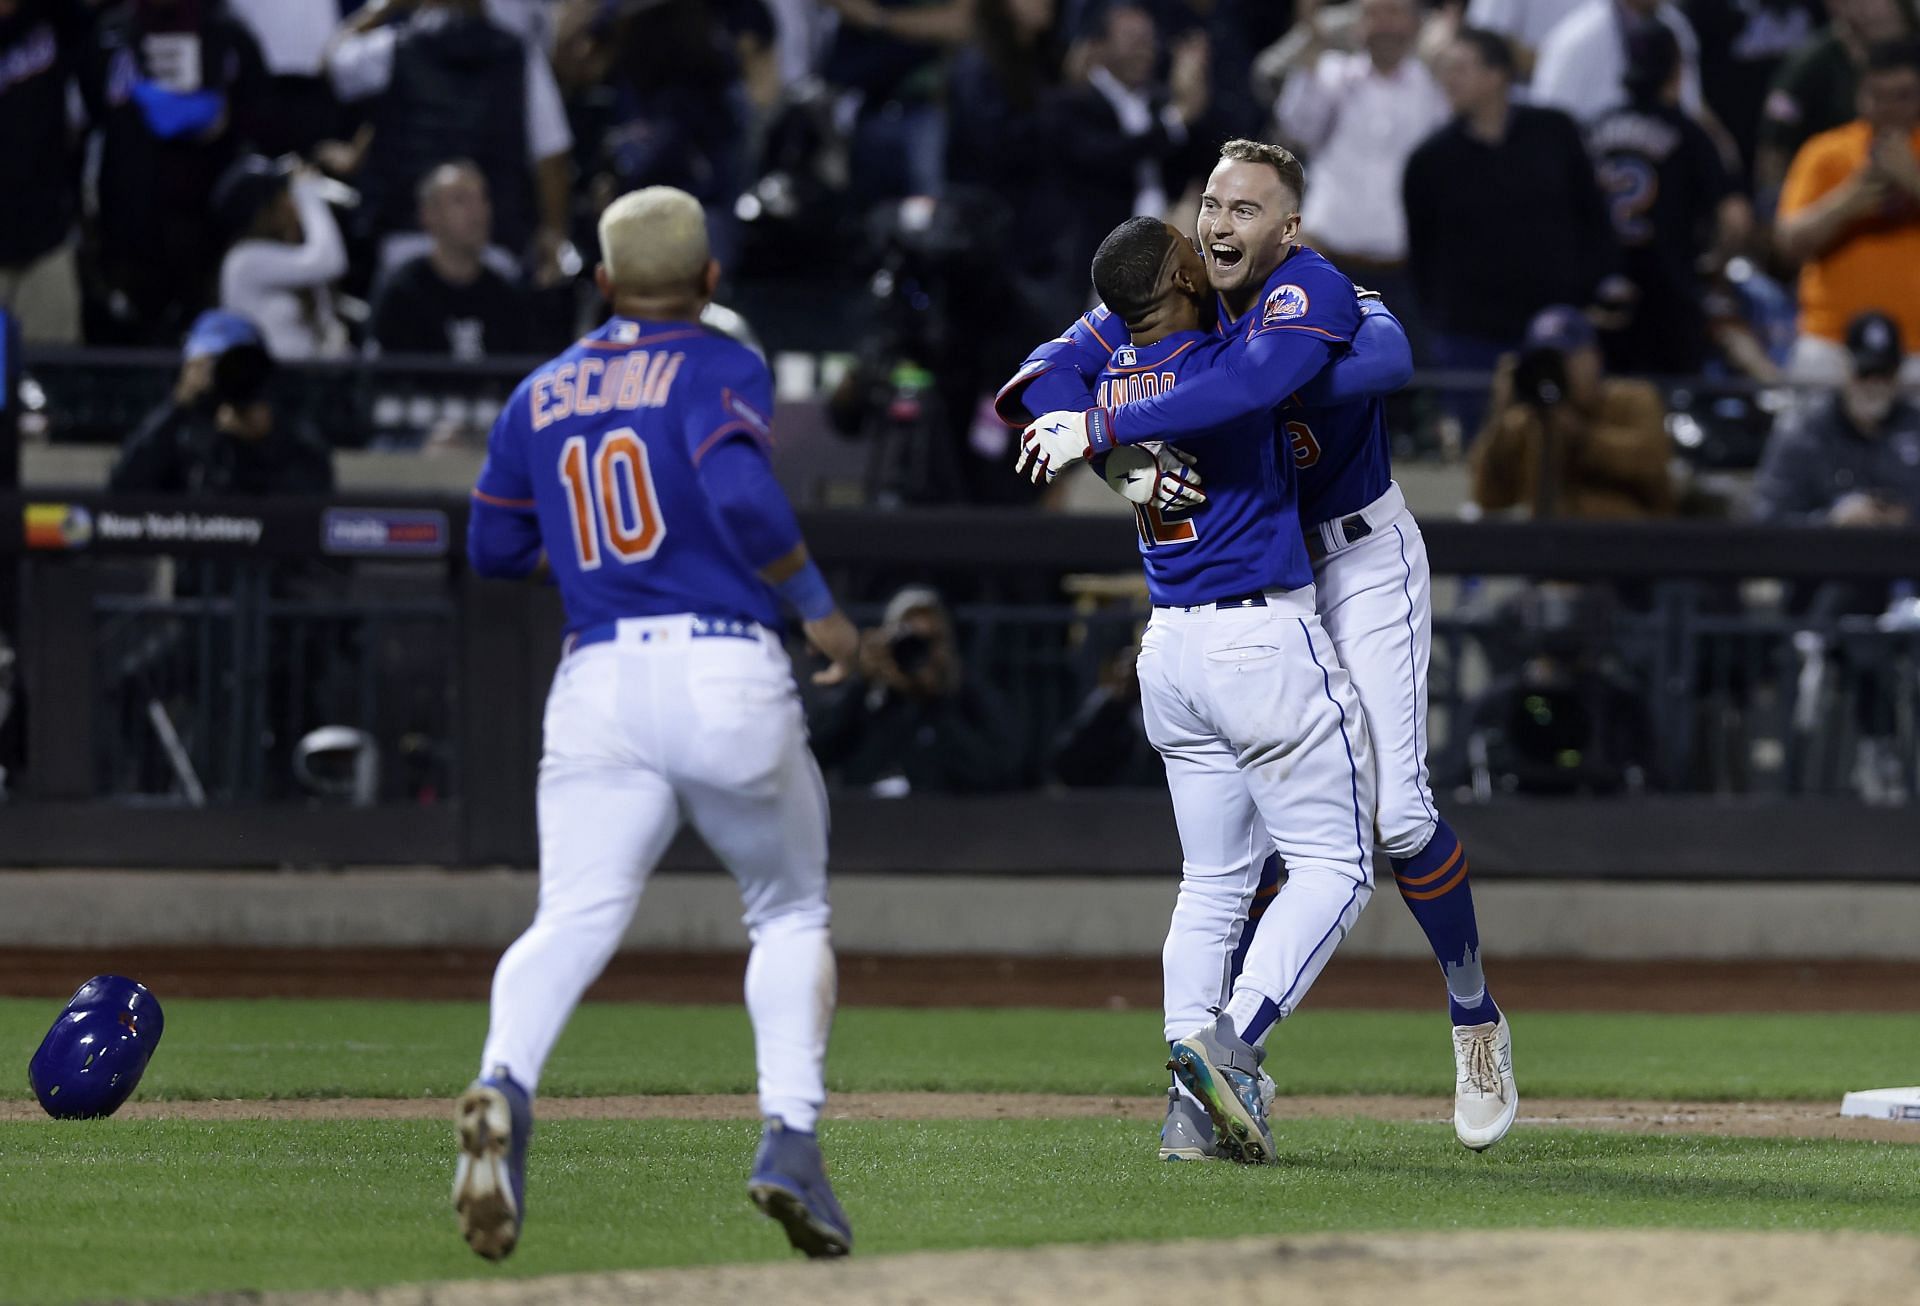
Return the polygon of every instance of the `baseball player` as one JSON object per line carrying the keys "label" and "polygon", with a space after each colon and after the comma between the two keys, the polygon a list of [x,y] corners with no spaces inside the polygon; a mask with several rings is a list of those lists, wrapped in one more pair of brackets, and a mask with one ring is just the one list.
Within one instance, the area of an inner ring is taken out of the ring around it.
{"label": "baseball player", "polygon": [[[1179,445],[1207,471],[1206,501],[1176,518],[1149,508],[1142,512],[1140,550],[1154,607],[1137,663],[1147,736],[1164,760],[1183,852],[1183,877],[1167,942],[1169,1064],[1210,1118],[1227,1155],[1256,1164],[1274,1159],[1261,1085],[1259,1040],[1300,1002],[1372,894],[1373,769],[1364,717],[1315,610],[1310,559],[1296,523],[1296,470],[1272,437],[1270,416],[1262,410],[1233,421],[1209,423]],[[1131,342],[1113,351],[1099,381],[1116,415],[1205,373],[1229,345],[1201,329],[1214,315],[1201,256],[1184,235],[1156,219],[1134,218],[1110,233],[1093,260],[1094,286],[1125,323]],[[1222,1005],[1225,967],[1268,853],[1278,847],[1291,873],[1247,952],[1243,971]],[[1360,319],[1353,291],[1325,265],[1309,322],[1316,328],[1349,339]],[[1046,476],[1058,449],[1028,436],[1019,469]]]}
{"label": "baseball player", "polygon": [[547,703],[538,791],[540,890],[536,918],[497,967],[481,1076],[457,1102],[460,1153],[453,1195],[466,1241],[482,1256],[497,1260],[512,1251],[524,1222],[531,1099],[550,1051],[582,994],[617,948],[652,869],[686,816],[739,882],[752,946],[745,979],[765,1126],[748,1185],[749,1196],[810,1257],[848,1253],[851,1230],[827,1180],[814,1130],[824,1099],[823,1064],[837,986],[826,890],[826,801],[778,625],[781,600],[798,612],[807,637],[833,664],[813,678],[832,684],[854,665],[860,641],[809,555],[767,459],[772,377],[755,353],[698,325],[717,280],[700,204],[681,190],[655,186],[616,199],[598,223],[604,261],[595,276],[614,313],[602,327],[524,379],[500,413],[473,499],[469,551],[476,572],[491,577],[554,576],[568,612],[565,651]]}
{"label": "baseball player", "polygon": [[[1434,805],[1426,769],[1427,676],[1431,627],[1430,575],[1421,533],[1390,476],[1389,447],[1377,395],[1405,382],[1386,350],[1338,384],[1339,364],[1309,383],[1344,344],[1319,323],[1316,282],[1339,276],[1317,253],[1295,244],[1304,175],[1289,151],[1246,140],[1225,145],[1202,200],[1197,232],[1218,303],[1218,331],[1230,342],[1215,366],[1179,387],[1119,410],[1089,409],[1089,380],[1116,339],[1104,305],[1034,352],[1000,400],[1002,417],[1056,408],[1028,429],[1055,466],[1096,445],[1141,442],[1269,411],[1285,437],[1300,475],[1300,517],[1315,572],[1318,610],[1367,713],[1379,773],[1374,836],[1392,863],[1401,895],[1430,941],[1448,990],[1456,1074],[1454,1126],[1462,1144],[1479,1151],[1503,1138],[1518,1112],[1509,1027],[1485,986],[1465,851]],[[1167,1125],[1178,1146],[1192,1147],[1175,1102]],[[1352,400],[1371,368],[1376,397]],[[1373,330],[1398,327],[1376,309]]]}

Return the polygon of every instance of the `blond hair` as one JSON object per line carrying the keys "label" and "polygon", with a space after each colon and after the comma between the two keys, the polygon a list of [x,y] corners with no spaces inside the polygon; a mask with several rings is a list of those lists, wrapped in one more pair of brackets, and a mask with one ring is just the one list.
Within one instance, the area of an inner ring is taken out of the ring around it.
{"label": "blond hair", "polygon": [[1304,169],[1298,158],[1289,150],[1281,146],[1240,138],[1226,141],[1221,147],[1219,157],[1220,162],[1238,162],[1263,164],[1273,169],[1290,192],[1297,206],[1303,199],[1305,187]]}
{"label": "blond hair", "polygon": [[710,257],[704,213],[698,200],[678,188],[655,186],[624,194],[610,203],[599,219],[598,229],[602,258],[614,288],[634,295],[678,291],[697,286]]}

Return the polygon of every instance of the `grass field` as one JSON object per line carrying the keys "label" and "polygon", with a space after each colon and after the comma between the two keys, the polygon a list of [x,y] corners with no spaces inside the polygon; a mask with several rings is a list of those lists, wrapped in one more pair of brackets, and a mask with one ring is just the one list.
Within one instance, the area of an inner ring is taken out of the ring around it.
{"label": "grass field", "polygon": [[[755,1128],[742,1122],[548,1120],[535,1138],[529,1226],[520,1252],[498,1270],[478,1262],[458,1240],[447,1205],[451,1128],[419,1120],[34,1122],[0,1122],[0,1302],[39,1303],[181,1295],[218,1289],[327,1287],[787,1257],[778,1232],[751,1212],[741,1193]],[[822,1133],[863,1255],[926,1249],[1325,1230],[1612,1227],[1913,1232],[1920,1224],[1920,1154],[1898,1145],[1770,1139],[1632,1136],[1525,1127],[1481,1157],[1460,1150],[1446,1127],[1338,1119],[1286,1123],[1279,1167],[1162,1166],[1153,1159],[1151,1126],[1112,1120],[834,1121]],[[1524,1095],[1837,1099],[1847,1088],[1912,1082],[1920,1017],[1805,1017],[1538,1015],[1516,1022],[1516,1060]],[[485,1020],[480,1007],[450,1004],[182,1001],[168,1005],[168,1031],[140,1098],[448,1097],[469,1079]],[[836,1089],[1151,1094],[1160,1090],[1158,1020],[1147,1013],[852,1010],[837,1026],[830,1077]],[[738,1092],[751,1088],[746,1021],[736,1009],[597,1006],[582,1009],[554,1058],[547,1094]],[[1433,1016],[1308,1012],[1276,1034],[1272,1065],[1284,1092],[1446,1094],[1452,1077],[1443,1022]],[[0,1042],[22,1065],[58,1004],[0,1001]]]}
{"label": "grass field", "polygon": [[[1782,1099],[1837,1101],[1845,1089],[1913,1082],[1920,1015],[1680,1015],[1543,1013],[1516,1019],[1515,1054],[1525,1095],[1713,1100]],[[462,1003],[181,1001],[167,1004],[166,1040],[141,1085],[142,1098],[450,1097],[472,1078],[487,1024],[484,1005]],[[1148,1095],[1165,1087],[1158,1013],[851,1008],[838,1015],[828,1079],[835,1091],[955,1091]],[[749,1028],[742,1008],[591,1004],[581,1009],[562,1038],[541,1091],[549,1095],[744,1092],[754,1087]],[[1450,1093],[1453,1076],[1447,1029],[1442,1016],[1399,1012],[1308,1012],[1284,1024],[1271,1040],[1268,1069],[1284,1093]],[[0,999],[0,1047],[14,1048],[22,1066],[60,1004]],[[0,1087],[2,1096],[28,1097],[23,1073]]]}

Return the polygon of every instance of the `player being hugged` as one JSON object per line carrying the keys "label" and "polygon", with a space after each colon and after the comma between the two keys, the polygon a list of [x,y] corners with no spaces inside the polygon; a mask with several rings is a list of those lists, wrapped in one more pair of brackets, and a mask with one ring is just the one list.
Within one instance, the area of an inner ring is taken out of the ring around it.
{"label": "player being hugged", "polygon": [[[1352,284],[1321,255],[1295,243],[1305,174],[1285,148],[1241,140],[1226,143],[1203,196],[1197,230],[1218,312],[1212,326],[1227,343],[1204,371],[1190,368],[1181,385],[1115,409],[1091,390],[1124,328],[1103,304],[1034,352],[997,400],[1002,418],[1016,424],[1040,412],[1023,436],[1023,457],[1034,475],[1051,475],[1089,451],[1160,439],[1263,413],[1298,470],[1300,523],[1313,562],[1319,613],[1367,714],[1378,771],[1377,846],[1391,861],[1402,898],[1423,929],[1443,973],[1452,1027],[1456,1135],[1476,1151],[1500,1141],[1517,1116],[1509,1024],[1487,990],[1465,850],[1434,804],[1426,764],[1427,679],[1431,630],[1430,572],[1421,532],[1391,477],[1389,442],[1379,397],[1404,384],[1412,368],[1403,330],[1382,306],[1356,303]],[[1187,1136],[1176,1101],[1163,1134],[1162,1156],[1206,1153]],[[1279,872],[1271,863],[1252,911],[1255,919]],[[1212,481],[1206,458],[1196,470]]]}
{"label": "player being hugged", "polygon": [[[1259,1040],[1300,1002],[1371,895],[1374,772],[1364,717],[1315,609],[1311,562],[1297,524],[1294,469],[1273,438],[1270,417],[1263,413],[1231,422],[1195,425],[1177,444],[1206,473],[1204,503],[1182,514],[1142,507],[1140,552],[1154,609],[1137,660],[1147,736],[1164,760],[1183,852],[1183,876],[1165,951],[1171,1068],[1210,1117],[1226,1154],[1256,1164],[1275,1158],[1261,1081]],[[1187,238],[1158,219],[1132,218],[1102,243],[1093,263],[1094,286],[1124,322],[1132,342],[1114,350],[1099,380],[1118,422],[1149,394],[1166,395],[1215,367],[1226,344],[1203,329],[1213,316],[1203,261]],[[1286,859],[1290,877],[1251,942],[1242,971],[1216,1018],[1227,965],[1268,852],[1277,847]]]}
{"label": "player being hugged", "polygon": [[848,1253],[851,1230],[828,1182],[814,1130],[825,1097],[823,1064],[836,994],[826,886],[826,801],[779,628],[781,600],[797,611],[807,637],[833,664],[813,678],[829,684],[851,671],[860,640],[811,559],[767,458],[772,377],[757,354],[699,325],[718,279],[699,202],[680,190],[656,186],[620,197],[601,216],[598,285],[615,313],[602,327],[522,381],[496,421],[473,500],[468,554],[481,576],[522,579],[551,570],[568,613],[564,653],[547,702],[538,790],[540,889],[535,922],[504,954],[495,974],[481,1076],[457,1102],[459,1157],[453,1196],[465,1239],[478,1254],[496,1261],[514,1249],[524,1220],[531,1099],[553,1045],[585,990],[615,952],[652,870],[686,816],[739,883],[752,945],[744,988],[755,1039],[764,1130],[748,1183],[749,1196],[810,1257]]}

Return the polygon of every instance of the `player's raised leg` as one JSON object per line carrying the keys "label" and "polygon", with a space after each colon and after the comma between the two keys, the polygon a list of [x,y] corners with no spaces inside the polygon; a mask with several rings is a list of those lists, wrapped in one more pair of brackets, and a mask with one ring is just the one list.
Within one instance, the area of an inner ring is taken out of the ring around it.
{"label": "player's raised leg", "polygon": [[489,1031],[481,1062],[482,1076],[459,1100],[456,1110],[460,1149],[453,1195],[463,1234],[473,1250],[490,1259],[504,1258],[516,1245],[525,1212],[525,1159],[532,1126],[531,1100],[550,1052],[588,985],[604,970],[631,920],[647,876],[679,826],[677,803],[670,784],[658,772],[634,765],[634,745],[622,717],[604,708],[623,701],[621,677],[630,672],[618,647],[603,644],[574,655],[561,665],[549,698],[537,801],[541,860],[539,901],[534,922],[501,959],[494,977]]}
{"label": "player's raised leg", "polygon": [[812,1257],[846,1255],[853,1241],[849,1223],[829,1182],[817,1139],[817,1119],[825,1100],[824,1063],[836,999],[836,970],[829,930],[826,867],[826,801],[823,782],[809,749],[786,655],[771,643],[713,640],[720,647],[693,669],[688,699],[699,706],[680,742],[682,789],[690,819],[739,883],[751,945],[744,992],[754,1032],[764,1130],[749,1182],[749,1196],[762,1211],[782,1225],[792,1245]]}
{"label": "player's raised leg", "polygon": [[1431,635],[1430,575],[1426,548],[1415,519],[1402,508],[1391,526],[1326,559],[1317,570],[1320,607],[1328,635],[1348,671],[1368,720],[1377,762],[1376,840],[1393,865],[1400,896],[1425,933],[1443,974],[1448,995],[1456,1071],[1455,1127],[1462,1144],[1477,1150],[1493,1145],[1509,1130],[1519,1108],[1508,1025],[1485,984],[1467,853],[1434,804],[1427,772],[1427,681]]}

